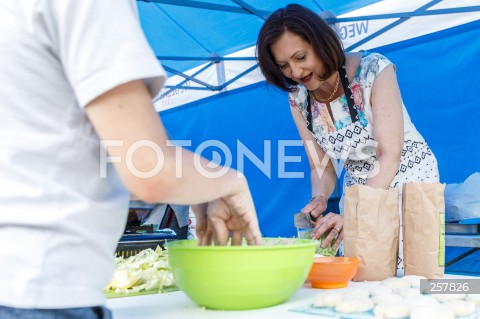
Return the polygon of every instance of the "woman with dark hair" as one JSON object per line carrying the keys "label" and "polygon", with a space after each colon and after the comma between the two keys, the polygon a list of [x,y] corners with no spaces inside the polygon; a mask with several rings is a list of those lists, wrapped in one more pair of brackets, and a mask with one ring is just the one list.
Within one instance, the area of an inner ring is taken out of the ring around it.
{"label": "woman with dark hair", "polygon": [[294,121],[305,146],[311,170],[312,199],[301,211],[317,219],[311,238],[317,239],[329,231],[322,245],[326,247],[334,240],[332,248],[337,249],[343,238],[343,216],[332,213],[321,216],[327,206],[327,201],[334,189],[337,177],[332,161],[341,160],[346,171],[345,186],[357,184],[386,189],[394,187],[400,187],[402,183],[419,181],[438,182],[439,177],[436,159],[423,138],[412,123],[402,101],[394,66],[387,58],[377,53],[361,52],[345,52],[338,36],[319,15],[299,5],[292,4],[274,12],[265,22],[259,34],[257,44],[257,57],[260,68],[269,83],[289,93],[289,100]]}

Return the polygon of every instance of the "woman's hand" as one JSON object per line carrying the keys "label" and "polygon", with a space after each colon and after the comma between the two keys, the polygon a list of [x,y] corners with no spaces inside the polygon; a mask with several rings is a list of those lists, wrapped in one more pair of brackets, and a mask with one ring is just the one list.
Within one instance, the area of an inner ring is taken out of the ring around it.
{"label": "woman's hand", "polygon": [[326,210],[328,202],[325,196],[321,195],[317,195],[317,196],[311,198],[309,202],[305,207],[301,209],[301,212],[304,213],[310,214],[313,220],[314,220],[320,216]]}
{"label": "woman's hand", "polygon": [[314,229],[312,232],[312,239],[319,239],[326,231],[330,231],[328,235],[322,243],[322,248],[325,248],[332,243],[332,249],[335,250],[338,248],[344,236],[343,227],[344,223],[344,219],[342,215],[334,213],[329,213],[322,217],[321,217],[316,220]]}
{"label": "woman's hand", "polygon": [[314,229],[311,234],[311,239],[319,239],[326,231],[331,231],[322,243],[322,248],[326,248],[331,243],[333,243],[332,248],[336,250],[343,239],[343,229],[344,221],[343,216],[335,213],[329,213],[323,217],[322,213],[327,209],[328,199],[324,196],[320,195],[311,198],[309,203],[300,211],[303,213],[307,213],[316,221],[312,222]]}

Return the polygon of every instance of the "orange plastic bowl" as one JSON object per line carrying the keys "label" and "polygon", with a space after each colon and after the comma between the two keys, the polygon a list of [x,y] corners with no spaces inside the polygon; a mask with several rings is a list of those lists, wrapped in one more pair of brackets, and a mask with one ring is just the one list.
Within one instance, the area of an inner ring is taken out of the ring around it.
{"label": "orange plastic bowl", "polygon": [[347,257],[315,257],[314,261],[308,276],[308,280],[313,288],[319,288],[326,289],[347,287],[348,283],[355,275],[358,269],[359,261],[357,258]]}

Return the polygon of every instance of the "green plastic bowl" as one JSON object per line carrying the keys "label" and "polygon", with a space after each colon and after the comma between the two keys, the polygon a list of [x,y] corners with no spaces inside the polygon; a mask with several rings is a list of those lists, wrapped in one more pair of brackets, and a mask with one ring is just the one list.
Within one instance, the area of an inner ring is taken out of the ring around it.
{"label": "green plastic bowl", "polygon": [[199,305],[212,309],[235,310],[256,309],[276,305],[284,302],[305,282],[314,259],[316,241],[307,239],[285,238],[264,238],[265,245],[259,246],[197,246],[197,240],[185,240],[171,241],[166,244],[168,251],[170,265],[175,279],[179,288],[191,299]]}

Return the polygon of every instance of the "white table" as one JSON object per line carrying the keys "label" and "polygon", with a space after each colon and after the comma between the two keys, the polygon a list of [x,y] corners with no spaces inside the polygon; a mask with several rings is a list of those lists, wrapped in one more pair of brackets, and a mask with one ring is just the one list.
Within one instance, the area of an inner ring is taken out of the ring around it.
{"label": "white table", "polygon": [[[131,319],[135,318],[146,319],[194,319],[201,318],[212,319],[216,318],[227,319],[233,318],[250,319],[267,319],[271,318],[280,319],[307,318],[314,319],[327,318],[329,317],[317,316],[289,311],[290,309],[309,305],[313,302],[314,298],[322,290],[310,288],[307,284],[296,291],[294,295],[286,302],[276,306],[254,310],[230,311],[210,310],[199,307],[182,292],[178,292],[111,299],[107,301],[107,305],[112,311],[115,319]],[[378,282],[350,282],[346,289],[351,287],[360,288],[367,288],[373,285],[378,285]],[[479,278],[453,275],[446,275],[445,278]]]}

